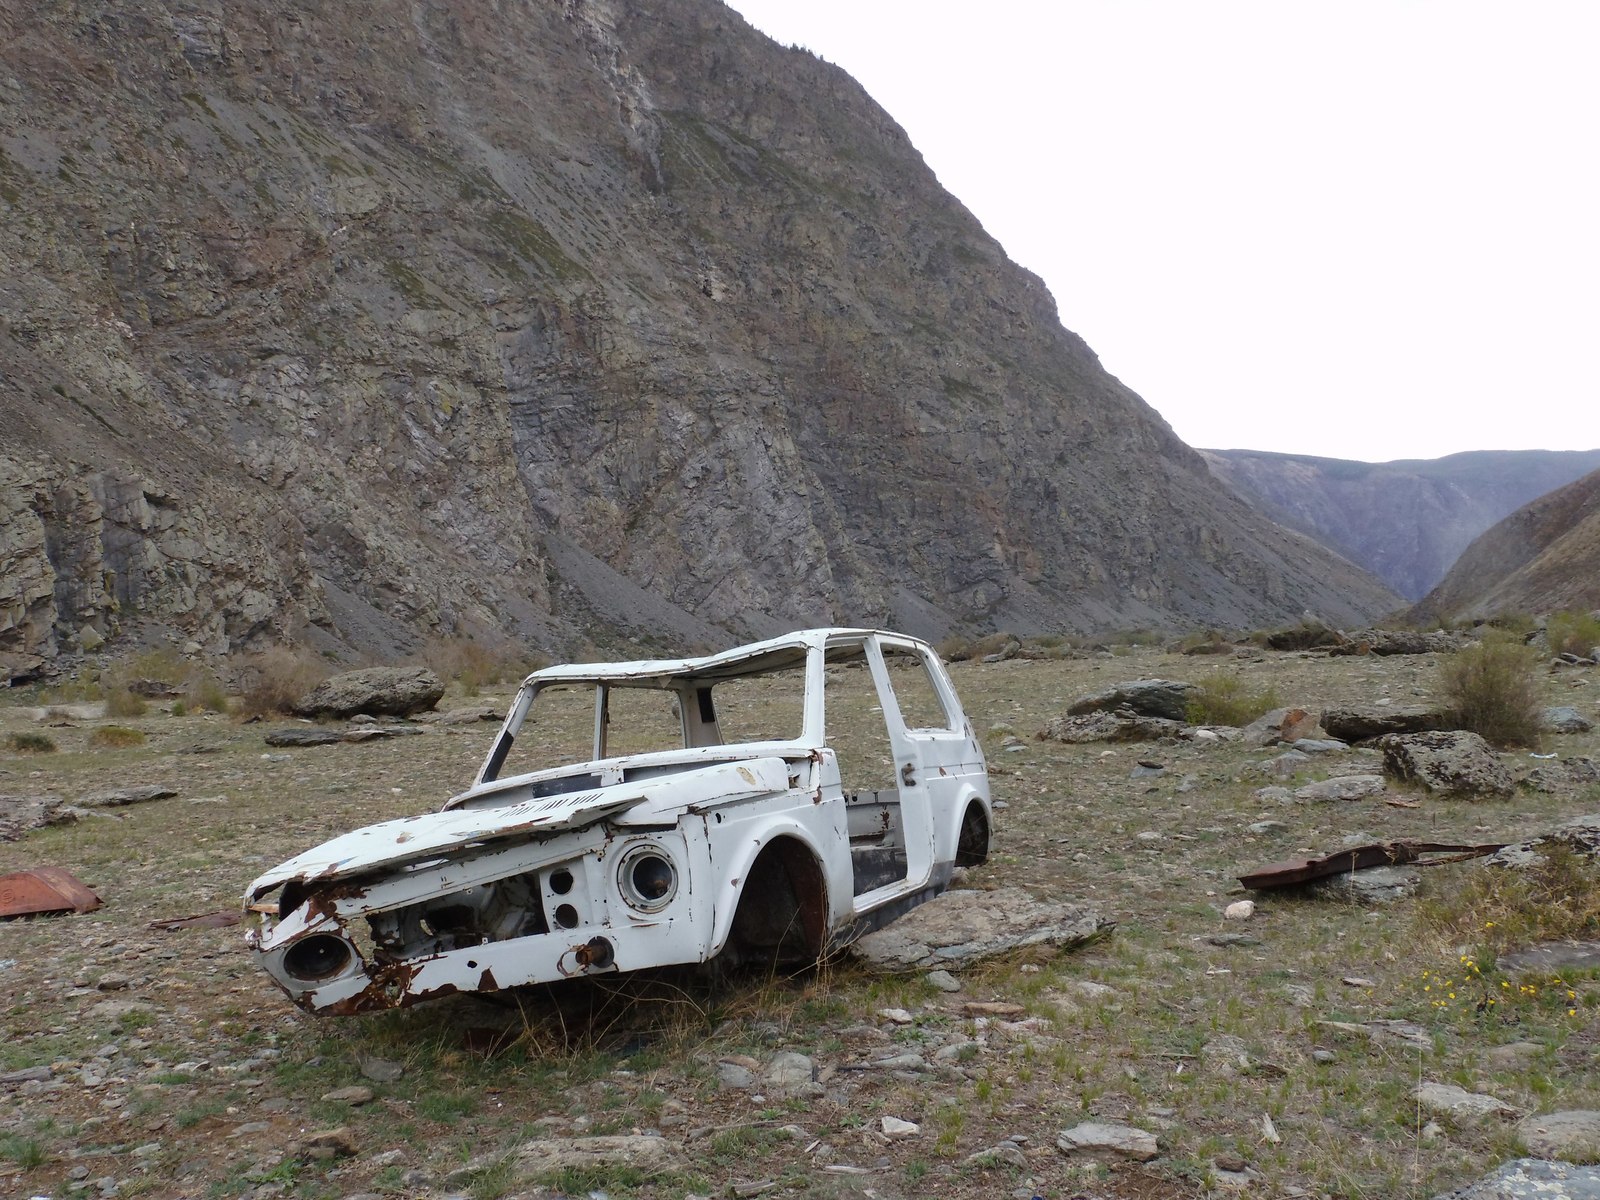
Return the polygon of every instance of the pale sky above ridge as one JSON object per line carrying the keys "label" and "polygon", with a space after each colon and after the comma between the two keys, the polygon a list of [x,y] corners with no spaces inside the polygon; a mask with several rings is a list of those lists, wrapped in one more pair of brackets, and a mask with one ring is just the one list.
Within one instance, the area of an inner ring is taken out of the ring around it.
{"label": "pale sky above ridge", "polygon": [[1600,437],[1600,3],[1485,3],[1462,0],[1222,0],[988,0],[731,0],[731,6],[782,44],[802,44],[851,73],[908,133],[931,167],[1016,260],[1046,280],[1066,324],[1193,446],[1270,450],[1373,461],[1434,457],[1470,449],[1590,449]]}

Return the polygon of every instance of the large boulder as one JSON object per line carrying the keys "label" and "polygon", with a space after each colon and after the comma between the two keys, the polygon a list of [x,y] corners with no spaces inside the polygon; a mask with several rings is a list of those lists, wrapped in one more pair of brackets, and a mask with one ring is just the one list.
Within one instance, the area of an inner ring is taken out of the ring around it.
{"label": "large boulder", "polygon": [[1445,709],[1427,706],[1386,706],[1371,705],[1327,709],[1322,715],[1322,726],[1330,737],[1349,743],[1357,742],[1392,734],[1406,734],[1449,729],[1455,725],[1452,715]]}
{"label": "large boulder", "polygon": [[1119,683],[1103,690],[1078,699],[1066,710],[1069,716],[1127,708],[1138,714],[1181,722],[1185,720],[1188,701],[1198,686],[1190,682],[1159,679],[1142,679]]}
{"label": "large boulder", "polygon": [[444,685],[432,671],[424,667],[377,667],[344,673],[326,680],[295,704],[294,711],[300,716],[346,718],[360,714],[406,716],[433,709],[444,693]]}
{"label": "large boulder", "polygon": [[1515,788],[1510,772],[1481,736],[1467,731],[1436,731],[1411,734],[1387,735],[1376,743],[1383,754],[1385,772],[1396,779],[1420,784],[1431,791],[1458,796],[1510,796]]}
{"label": "large boulder", "polygon": [[1465,633],[1441,630],[1430,631],[1366,629],[1346,634],[1346,641],[1329,652],[1335,655],[1371,654],[1383,656],[1434,653],[1455,653],[1475,640]]}

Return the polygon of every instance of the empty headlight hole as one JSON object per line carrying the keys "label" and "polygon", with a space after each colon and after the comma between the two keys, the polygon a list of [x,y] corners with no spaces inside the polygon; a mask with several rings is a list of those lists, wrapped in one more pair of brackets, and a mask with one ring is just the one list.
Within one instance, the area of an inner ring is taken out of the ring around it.
{"label": "empty headlight hole", "polygon": [[551,892],[558,895],[565,895],[572,889],[574,881],[571,871],[561,868],[554,871],[549,875],[548,884]]}
{"label": "empty headlight hole", "polygon": [[674,897],[677,885],[676,868],[664,852],[654,846],[640,846],[628,852],[619,865],[619,887],[623,897],[630,906],[645,912],[655,912],[665,907]]}
{"label": "empty headlight hole", "polygon": [[350,963],[353,953],[348,943],[332,935],[320,934],[300,939],[287,949],[282,960],[285,971],[294,978],[306,982],[324,980],[340,974]]}
{"label": "empty headlight hole", "polygon": [[554,915],[556,924],[562,928],[573,928],[577,926],[579,919],[577,909],[572,904],[562,904],[555,909]]}

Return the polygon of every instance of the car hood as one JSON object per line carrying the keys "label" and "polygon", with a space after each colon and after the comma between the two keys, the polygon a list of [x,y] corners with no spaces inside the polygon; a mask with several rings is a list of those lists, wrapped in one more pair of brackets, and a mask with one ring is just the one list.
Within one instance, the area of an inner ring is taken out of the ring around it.
{"label": "car hood", "polygon": [[[579,792],[514,801],[492,807],[458,808],[388,821],[358,829],[308,850],[263,874],[247,889],[246,902],[251,904],[285,882],[325,883],[447,855],[505,839],[533,836],[577,828],[636,809],[655,815],[697,804],[715,804],[732,798],[780,791],[788,786],[788,767],[781,757],[721,763],[657,778]],[[513,796],[516,785],[508,784],[504,789]]]}

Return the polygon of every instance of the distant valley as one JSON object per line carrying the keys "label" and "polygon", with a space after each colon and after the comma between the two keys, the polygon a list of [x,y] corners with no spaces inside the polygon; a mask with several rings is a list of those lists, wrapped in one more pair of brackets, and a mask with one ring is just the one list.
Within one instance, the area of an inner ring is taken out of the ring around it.
{"label": "distant valley", "polygon": [[1310,535],[1373,573],[1406,599],[1417,601],[1437,585],[1476,537],[1521,506],[1600,468],[1600,449],[1576,451],[1474,451],[1433,459],[1371,463],[1255,450],[1200,450],[1216,476],[1274,520]]}

